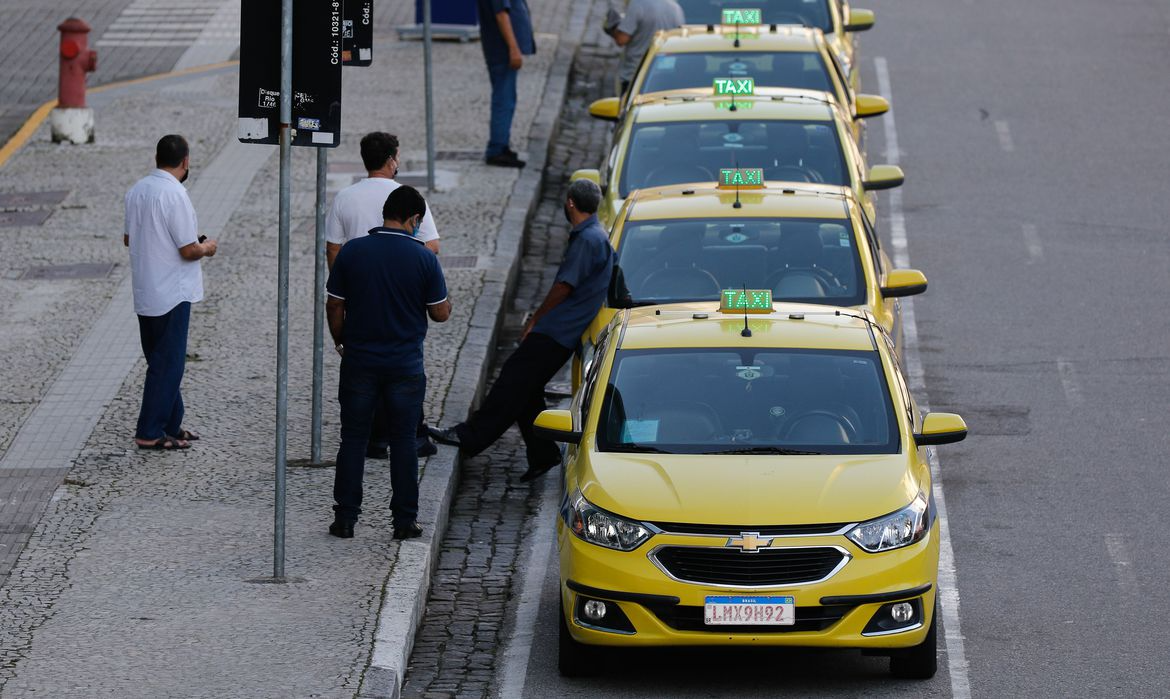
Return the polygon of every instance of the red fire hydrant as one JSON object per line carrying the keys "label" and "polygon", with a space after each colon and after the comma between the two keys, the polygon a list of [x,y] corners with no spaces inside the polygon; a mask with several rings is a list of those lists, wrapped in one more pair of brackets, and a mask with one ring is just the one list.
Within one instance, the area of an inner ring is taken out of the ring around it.
{"label": "red fire hydrant", "polygon": [[93,111],[86,106],[86,73],[95,71],[97,66],[97,53],[88,48],[88,38],[91,28],[85,21],[77,18],[68,18],[57,27],[60,33],[60,65],[58,105],[50,115],[53,142],[67,141],[79,144],[93,141]]}

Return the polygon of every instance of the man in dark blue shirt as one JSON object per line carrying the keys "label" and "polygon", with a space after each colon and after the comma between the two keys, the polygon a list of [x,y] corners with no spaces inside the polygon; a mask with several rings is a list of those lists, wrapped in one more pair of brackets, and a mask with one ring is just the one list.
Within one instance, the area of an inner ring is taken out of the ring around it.
{"label": "man in dark blue shirt", "polygon": [[533,55],[536,50],[530,12],[526,0],[477,0],[481,32],[481,43],[492,87],[490,131],[488,146],[485,151],[485,162],[490,165],[521,168],[526,165],[510,147],[510,132],[517,101],[517,77],[525,55]]}
{"label": "man in dark blue shirt", "polygon": [[426,383],[423,361],[423,344],[430,319],[440,323],[448,320],[451,308],[439,259],[416,237],[426,211],[425,199],[412,187],[402,186],[390,193],[383,208],[384,225],[346,243],[336,257],[327,284],[329,329],[342,359],[338,394],[341,416],[341,442],[336,460],[334,521],[329,530],[332,535],[349,539],[361,510],[365,455],[375,408],[379,403],[389,418],[388,430],[392,488],[391,506],[395,539],[418,537],[422,531],[416,522],[418,507],[418,460],[415,442],[416,427],[421,416]]}
{"label": "man in dark blue shirt", "polygon": [[446,429],[430,428],[432,437],[441,443],[457,446],[464,452],[473,455],[481,452],[497,440],[514,421],[518,425],[526,445],[528,467],[521,480],[531,480],[560,463],[560,450],[554,442],[534,435],[533,422],[545,406],[544,387],[571,356],[581,341],[581,337],[603,304],[612,275],[615,254],[596,216],[602,193],[597,185],[584,179],[571,184],[564,212],[572,227],[565,255],[554,282],[544,301],[524,330],[519,346],[506,361],[496,382],[478,410],[467,421]]}

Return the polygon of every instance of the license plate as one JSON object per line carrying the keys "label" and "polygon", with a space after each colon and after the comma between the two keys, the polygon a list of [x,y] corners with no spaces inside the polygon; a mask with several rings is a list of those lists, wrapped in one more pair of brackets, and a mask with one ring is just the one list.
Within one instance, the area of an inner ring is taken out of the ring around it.
{"label": "license plate", "polygon": [[795,597],[707,597],[705,601],[704,624],[712,626],[725,625],[782,626],[795,624]]}

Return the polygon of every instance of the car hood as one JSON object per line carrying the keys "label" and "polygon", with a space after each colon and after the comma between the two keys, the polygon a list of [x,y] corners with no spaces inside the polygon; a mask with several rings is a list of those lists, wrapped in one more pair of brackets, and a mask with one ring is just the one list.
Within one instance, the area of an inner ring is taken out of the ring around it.
{"label": "car hood", "polygon": [[912,468],[914,455],[746,456],[608,454],[593,452],[579,475],[579,486],[584,496],[597,506],[623,516],[644,521],[737,525],[780,525],[860,522],[884,515],[906,506],[922,490]]}

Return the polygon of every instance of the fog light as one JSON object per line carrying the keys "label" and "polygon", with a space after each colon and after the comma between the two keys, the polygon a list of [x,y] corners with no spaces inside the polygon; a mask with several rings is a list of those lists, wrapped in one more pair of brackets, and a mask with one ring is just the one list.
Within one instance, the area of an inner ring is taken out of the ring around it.
{"label": "fog light", "polygon": [[914,614],[914,607],[909,603],[901,603],[891,606],[891,615],[894,620],[899,623],[905,623],[912,619]]}
{"label": "fog light", "polygon": [[593,621],[600,621],[605,617],[607,610],[606,603],[596,600],[589,600],[584,603],[583,608],[584,615],[589,619]]}

